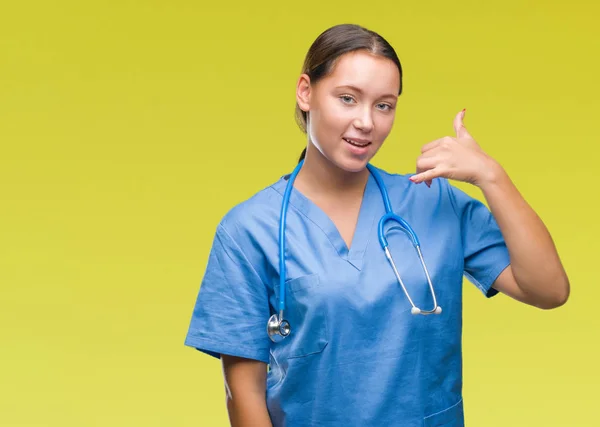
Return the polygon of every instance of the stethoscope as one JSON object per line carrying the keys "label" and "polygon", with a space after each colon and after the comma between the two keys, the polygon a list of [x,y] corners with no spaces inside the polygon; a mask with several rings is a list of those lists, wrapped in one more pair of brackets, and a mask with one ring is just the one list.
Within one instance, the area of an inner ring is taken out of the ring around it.
{"label": "stethoscope", "polygon": [[[386,212],[381,218],[378,225],[378,233],[379,241],[392,268],[396,277],[412,307],[411,314],[440,314],[442,310],[438,304],[431,280],[421,252],[419,241],[414,231],[406,221],[393,212],[386,188],[379,174],[372,165],[367,164],[368,169],[376,181],[381,193],[384,203]],[[417,252],[428,282],[433,301],[434,308],[430,310],[423,310],[415,306],[400,276],[388,247],[388,242],[385,236],[384,227],[388,221],[396,221],[409,236]],[[269,319],[267,325],[267,331],[270,338],[273,342],[279,342],[290,335],[291,327],[288,321],[284,319],[286,270],[285,265],[285,233],[287,209],[294,181],[304,162],[302,159],[291,174],[287,183],[282,202],[279,227],[279,267],[280,275],[279,298],[279,314],[273,314]]]}

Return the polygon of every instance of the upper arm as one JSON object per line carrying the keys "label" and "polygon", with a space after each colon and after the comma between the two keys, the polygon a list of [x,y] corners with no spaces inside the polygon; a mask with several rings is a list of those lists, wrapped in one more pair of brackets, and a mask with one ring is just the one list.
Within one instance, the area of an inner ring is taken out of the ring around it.
{"label": "upper arm", "polygon": [[457,217],[464,262],[464,275],[472,283],[487,297],[492,297],[500,291],[517,298],[524,296],[515,282],[510,266],[510,258],[507,247],[500,229],[489,209],[483,203],[450,184],[446,183],[451,204]]}
{"label": "upper arm", "polygon": [[263,395],[266,391],[267,364],[261,361],[222,354],[221,356],[227,397],[231,398],[235,396],[246,394],[249,392]]}
{"label": "upper arm", "polygon": [[270,315],[269,297],[267,288],[255,268],[260,266],[250,262],[242,248],[220,224],[217,230],[207,266],[197,298],[185,343],[203,352],[215,357],[225,354],[261,361],[265,364],[269,362],[270,341],[265,327]]}
{"label": "upper arm", "polygon": [[502,271],[494,282],[492,287],[498,291],[516,300],[524,303],[529,304],[528,296],[519,286],[514,277],[511,266],[510,265]]}

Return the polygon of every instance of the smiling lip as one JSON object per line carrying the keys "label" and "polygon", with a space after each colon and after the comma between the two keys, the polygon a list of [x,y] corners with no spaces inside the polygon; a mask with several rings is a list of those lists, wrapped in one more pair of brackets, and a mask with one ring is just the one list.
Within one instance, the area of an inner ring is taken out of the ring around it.
{"label": "smiling lip", "polygon": [[370,145],[371,141],[359,138],[342,137],[345,141],[355,146],[364,147]]}

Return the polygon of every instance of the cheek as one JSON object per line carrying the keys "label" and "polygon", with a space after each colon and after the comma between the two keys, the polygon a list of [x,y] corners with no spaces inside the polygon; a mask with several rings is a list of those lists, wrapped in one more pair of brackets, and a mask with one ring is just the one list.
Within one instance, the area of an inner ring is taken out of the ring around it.
{"label": "cheek", "polygon": [[386,116],[380,117],[378,121],[375,124],[375,129],[377,133],[377,139],[382,141],[388,136],[392,129],[394,122],[394,115],[389,115],[391,116]]}
{"label": "cheek", "polygon": [[323,105],[322,112],[323,116],[328,120],[328,122],[334,123],[338,122],[348,115],[349,109],[344,107],[337,99],[331,99]]}
{"label": "cheek", "polygon": [[315,126],[314,131],[321,135],[325,135],[333,133],[338,134],[347,128],[352,119],[347,110],[345,110],[336,105],[329,105],[318,110],[317,114],[315,114],[313,122]]}

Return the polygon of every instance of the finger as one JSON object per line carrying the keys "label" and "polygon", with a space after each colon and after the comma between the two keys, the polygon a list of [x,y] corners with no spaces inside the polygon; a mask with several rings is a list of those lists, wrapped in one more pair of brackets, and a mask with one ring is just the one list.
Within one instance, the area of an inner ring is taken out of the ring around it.
{"label": "finger", "polygon": [[425,154],[418,157],[416,163],[416,173],[420,173],[425,171],[436,167],[440,164],[440,160],[439,156]]}
{"label": "finger", "polygon": [[[418,157],[416,164],[416,172],[421,173],[431,169],[433,169],[439,165],[441,161],[436,149],[433,149]],[[429,187],[431,186],[433,180],[430,179],[422,181]]]}
{"label": "finger", "polygon": [[435,178],[441,176],[441,171],[437,168],[433,168],[420,173],[418,173],[414,175],[409,178],[413,183],[430,182]]}
{"label": "finger", "polygon": [[428,150],[420,155],[417,159],[417,162],[421,161],[424,159],[428,159],[436,157],[438,157],[441,151],[442,150],[440,150],[442,146],[440,143],[438,146]]}
{"label": "finger", "polygon": [[466,109],[464,109],[456,115],[453,122],[453,126],[457,136],[457,139],[466,138],[472,138],[471,136],[464,125],[463,121],[466,111]]}
{"label": "finger", "polygon": [[[421,150],[423,154],[417,159],[417,174],[431,168],[435,167],[436,162],[433,157],[436,156],[437,152],[436,148],[440,146],[442,139],[438,139],[427,144],[423,146]],[[431,187],[432,181],[430,180],[426,180],[425,183],[428,187]]]}
{"label": "finger", "polygon": [[421,153],[424,153],[439,146],[443,138],[441,138],[436,140],[435,140],[426,144],[422,146],[421,151]]}

